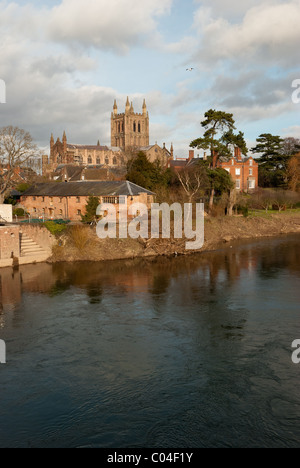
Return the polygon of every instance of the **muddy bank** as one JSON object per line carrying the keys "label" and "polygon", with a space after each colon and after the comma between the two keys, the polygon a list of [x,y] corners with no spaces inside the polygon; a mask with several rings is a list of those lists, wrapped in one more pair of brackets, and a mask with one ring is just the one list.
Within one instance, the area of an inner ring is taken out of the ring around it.
{"label": "muddy bank", "polygon": [[53,254],[49,262],[95,261],[129,259],[140,257],[183,255],[199,252],[214,250],[238,240],[256,239],[266,237],[273,237],[291,233],[300,233],[300,213],[282,213],[263,217],[251,217],[247,218],[239,217],[209,218],[205,218],[205,243],[201,250],[186,251],[186,239],[150,239],[146,240],[140,239],[136,240],[130,239],[110,239],[100,240],[97,236],[94,228],[82,227],[76,235],[63,235],[57,245],[53,247]]}

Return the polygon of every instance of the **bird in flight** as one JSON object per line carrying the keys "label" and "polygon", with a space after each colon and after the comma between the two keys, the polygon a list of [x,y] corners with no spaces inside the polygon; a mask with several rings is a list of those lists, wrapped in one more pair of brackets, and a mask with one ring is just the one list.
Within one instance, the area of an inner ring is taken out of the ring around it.
{"label": "bird in flight", "polygon": [[186,71],[190,71],[194,70],[194,68],[187,68]]}

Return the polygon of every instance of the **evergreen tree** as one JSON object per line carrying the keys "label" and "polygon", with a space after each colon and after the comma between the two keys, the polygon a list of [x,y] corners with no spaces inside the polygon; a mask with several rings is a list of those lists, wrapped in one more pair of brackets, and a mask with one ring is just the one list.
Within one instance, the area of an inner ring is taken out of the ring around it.
{"label": "evergreen tree", "polygon": [[85,223],[89,223],[93,222],[96,218],[96,213],[98,205],[99,207],[100,202],[98,197],[90,196],[88,199],[88,201],[86,207],[86,211],[85,215],[82,215],[82,222]]}

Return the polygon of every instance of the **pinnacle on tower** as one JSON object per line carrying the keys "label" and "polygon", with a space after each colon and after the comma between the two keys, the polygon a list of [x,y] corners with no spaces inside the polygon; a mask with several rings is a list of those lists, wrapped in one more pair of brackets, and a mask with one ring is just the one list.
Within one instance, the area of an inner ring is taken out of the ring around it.
{"label": "pinnacle on tower", "polygon": [[130,111],[130,106],[129,99],[127,96],[126,106],[125,107],[125,111],[128,112]]}
{"label": "pinnacle on tower", "polygon": [[114,115],[118,115],[117,114],[118,109],[116,100],[114,100],[114,101],[113,111]]}
{"label": "pinnacle on tower", "polygon": [[54,144],[54,137],[52,132],[50,140],[50,144]]}
{"label": "pinnacle on tower", "polygon": [[145,98],[143,102],[143,108],[142,106],[143,110],[143,115],[146,115],[147,112],[147,108]]}
{"label": "pinnacle on tower", "polygon": [[130,112],[133,113],[134,113],[133,102],[131,102]]}
{"label": "pinnacle on tower", "polygon": [[66,141],[67,140],[66,133],[64,130],[63,137],[63,141]]}
{"label": "pinnacle on tower", "polygon": [[97,145],[98,146],[100,146],[100,140],[98,140]]}

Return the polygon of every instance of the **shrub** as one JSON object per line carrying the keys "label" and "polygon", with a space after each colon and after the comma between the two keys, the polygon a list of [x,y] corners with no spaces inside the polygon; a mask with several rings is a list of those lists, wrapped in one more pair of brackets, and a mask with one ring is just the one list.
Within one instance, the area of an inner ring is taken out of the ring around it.
{"label": "shrub", "polygon": [[74,247],[76,247],[78,250],[83,251],[87,245],[89,240],[89,231],[86,227],[78,225],[74,225],[69,228],[69,236],[70,240]]}
{"label": "shrub", "polygon": [[58,224],[53,221],[48,221],[46,222],[45,223],[45,227],[49,230],[51,234],[56,236],[66,230],[66,225],[64,224]]}
{"label": "shrub", "polygon": [[13,212],[13,215],[16,216],[21,217],[25,216],[25,212],[24,209],[20,208],[16,208]]}

